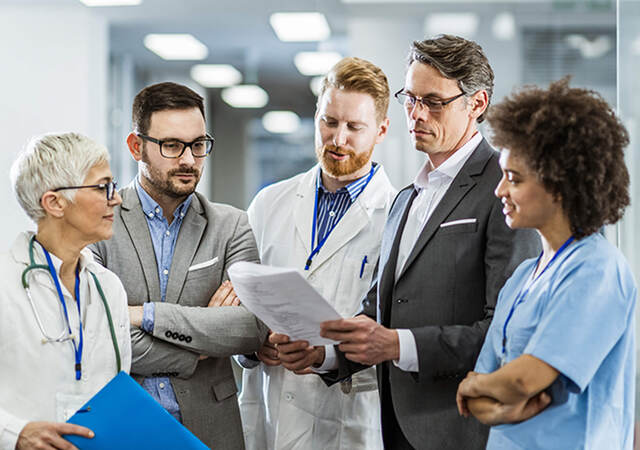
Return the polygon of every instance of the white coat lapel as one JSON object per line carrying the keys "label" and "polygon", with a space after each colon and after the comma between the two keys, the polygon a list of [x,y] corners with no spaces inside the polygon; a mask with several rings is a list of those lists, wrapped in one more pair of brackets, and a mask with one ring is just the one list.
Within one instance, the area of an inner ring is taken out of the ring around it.
{"label": "white coat lapel", "polygon": [[316,183],[316,177],[318,169],[318,164],[302,177],[298,185],[295,196],[291,205],[295,224],[296,234],[295,238],[303,250],[302,260],[295,262],[296,266],[304,267],[305,262],[311,251],[311,239],[314,210]]}
{"label": "white coat lapel", "polygon": [[351,240],[364,228],[370,225],[372,213],[376,209],[385,207],[386,195],[386,190],[379,189],[384,181],[384,176],[379,169],[364,190],[356,200],[350,207],[331,233],[323,246],[314,258],[310,270],[311,273],[332,257],[338,251]]}

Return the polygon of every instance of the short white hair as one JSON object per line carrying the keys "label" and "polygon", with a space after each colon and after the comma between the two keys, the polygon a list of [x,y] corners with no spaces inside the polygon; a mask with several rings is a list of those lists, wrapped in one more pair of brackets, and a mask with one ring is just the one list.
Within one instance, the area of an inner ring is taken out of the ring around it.
{"label": "short white hair", "polygon": [[[35,137],[28,143],[26,147],[18,156],[11,167],[10,176],[13,189],[19,203],[28,216],[36,223],[43,219],[46,214],[40,203],[43,195],[48,191],[61,187],[82,185],[91,168],[98,164],[109,161],[109,154],[106,148],[85,136],[77,133],[68,133],[47,134]],[[63,190],[59,192],[70,201],[74,200],[76,190]]]}

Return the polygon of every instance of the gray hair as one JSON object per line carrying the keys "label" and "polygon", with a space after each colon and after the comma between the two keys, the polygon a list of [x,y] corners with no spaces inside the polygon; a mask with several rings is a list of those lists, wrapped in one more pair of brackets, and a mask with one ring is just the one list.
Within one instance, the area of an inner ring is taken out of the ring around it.
{"label": "gray hair", "polygon": [[[421,41],[414,41],[411,47],[408,59],[408,66],[417,61],[431,66],[438,70],[445,78],[456,80],[459,87],[465,96],[469,96],[481,90],[486,90],[488,97],[488,106],[490,102],[494,85],[494,73],[480,45],[476,43],[457,36],[449,35],[440,35],[435,38]],[[478,123],[483,122],[486,111],[476,119]]]}
{"label": "gray hair", "polygon": [[[109,154],[105,147],[78,133],[65,133],[61,134],[47,134],[33,138],[19,155],[11,167],[10,176],[13,189],[19,203],[28,216],[36,223],[47,216],[40,202],[42,197],[47,191],[66,186],[78,186],[83,184],[91,168],[98,164],[109,161]],[[70,201],[74,199],[76,190],[64,190],[59,192]]]}

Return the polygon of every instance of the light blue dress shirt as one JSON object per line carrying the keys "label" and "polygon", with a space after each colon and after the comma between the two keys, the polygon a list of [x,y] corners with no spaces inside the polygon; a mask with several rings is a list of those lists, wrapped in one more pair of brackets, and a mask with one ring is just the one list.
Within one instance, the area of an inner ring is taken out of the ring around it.
{"label": "light blue dress shirt", "polygon": [[[135,185],[149,229],[156,258],[160,283],[161,301],[165,302],[166,290],[176,241],[181,225],[192,200],[192,195],[188,196],[186,200],[175,209],[173,220],[170,225],[164,216],[162,208],[149,195],[141,186],[136,177]],[[168,377],[146,377],[141,386],[176,419],[181,422],[181,416],[179,406],[172,386]],[[143,316],[142,327],[143,331],[152,334],[154,326],[154,302],[148,302],[143,305]]]}
{"label": "light blue dress shirt", "polygon": [[[633,276],[621,252],[597,233],[572,243],[531,287],[523,302],[516,308],[506,330],[506,363],[524,354],[530,354],[555,368],[561,373],[551,387],[552,403],[538,415],[522,423],[500,425],[491,428],[487,449],[632,449],[635,387],[635,310],[637,291]],[[502,351],[503,328],[514,301],[532,275],[536,263],[535,259],[522,262],[500,292],[496,311],[476,366],[476,372],[489,373],[499,368]]]}

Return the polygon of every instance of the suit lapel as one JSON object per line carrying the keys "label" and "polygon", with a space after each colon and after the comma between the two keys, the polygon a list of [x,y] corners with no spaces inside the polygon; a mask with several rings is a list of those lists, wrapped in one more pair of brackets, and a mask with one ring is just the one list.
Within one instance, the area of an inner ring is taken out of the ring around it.
{"label": "suit lapel", "polygon": [[398,281],[403,276],[409,266],[415,261],[417,257],[433,236],[439,227],[476,183],[472,177],[482,173],[491,154],[491,149],[484,139],[481,142],[460,170],[447,191],[433,212],[425,225],[409,255],[400,275],[399,273]]}
{"label": "suit lapel", "polygon": [[403,232],[411,205],[417,194],[413,186],[410,186],[399,193],[385,225],[381,246],[378,271],[379,275],[378,288],[378,294],[380,314],[378,316],[378,322],[388,325],[389,321],[388,314],[392,289],[395,283],[395,271],[402,232]]}
{"label": "suit lapel", "polygon": [[140,261],[146,281],[149,297],[151,301],[160,301],[161,297],[158,271],[155,254],[148,226],[134,185],[132,184],[120,191],[123,202],[120,210],[120,214],[124,225],[127,230],[132,241],[133,246]]}
{"label": "suit lapel", "polygon": [[165,299],[167,303],[177,303],[189,268],[198,248],[205,229],[207,225],[207,221],[203,216],[203,208],[198,196],[194,194],[190,205],[181,225],[176,243],[171,265],[171,269],[167,285],[166,295]]}

